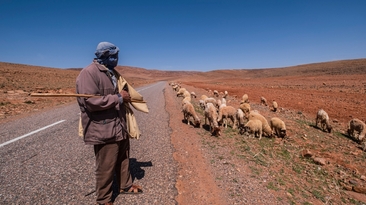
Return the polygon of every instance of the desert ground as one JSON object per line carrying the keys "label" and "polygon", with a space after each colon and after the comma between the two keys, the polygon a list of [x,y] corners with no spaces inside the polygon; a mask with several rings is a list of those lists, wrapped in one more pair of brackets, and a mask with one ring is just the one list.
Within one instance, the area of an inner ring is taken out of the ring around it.
{"label": "desert ground", "polygon": [[[183,146],[196,156],[206,156],[196,162],[178,156],[187,150],[177,149],[176,160],[185,167],[200,167],[200,169],[180,170],[181,177],[177,182],[177,188],[180,195],[176,197],[179,204],[188,204],[195,201],[204,187],[189,187],[189,182],[193,176],[202,176],[201,171],[209,169],[213,173],[219,174],[223,172],[222,164],[229,165],[238,175],[234,178],[226,174],[211,176],[213,180],[195,178],[194,180],[202,180],[211,181],[230,194],[227,204],[239,204],[242,197],[240,186],[244,178],[252,179],[268,189],[277,199],[285,204],[366,204],[366,154],[363,143],[353,140],[347,133],[348,122],[355,117],[366,122],[366,59],[355,59],[302,65],[283,68],[223,70],[204,72],[147,70],[147,69],[124,66],[116,67],[134,87],[146,85],[159,81],[176,82],[188,90],[196,93],[197,97],[192,99],[192,103],[201,119],[201,127],[195,128],[184,121],[180,109],[182,98],[177,97],[171,86],[167,86],[166,91],[167,110],[170,114],[171,128],[177,131],[172,134],[172,143],[182,145],[188,142],[174,134],[184,133],[194,136],[199,148],[194,150],[191,146]],[[75,80],[81,69],[60,69],[0,62],[0,123],[4,122],[57,106],[70,103],[75,103],[75,99],[70,97],[46,98],[31,97],[30,93],[75,93]],[[287,133],[286,138],[248,138],[231,127],[223,128],[221,136],[212,136],[204,122],[203,110],[199,106],[198,101],[201,95],[213,96],[213,89],[220,92],[219,100],[227,90],[227,104],[238,109],[242,95],[247,94],[252,108],[259,111],[268,121],[273,117],[278,117],[286,123]],[[328,113],[333,130],[330,134],[315,126],[315,119],[318,109],[323,109]],[[273,99],[277,102],[279,107],[277,113],[270,110]],[[266,98],[269,106],[260,105],[261,96]],[[246,193],[247,197],[255,193]]]}

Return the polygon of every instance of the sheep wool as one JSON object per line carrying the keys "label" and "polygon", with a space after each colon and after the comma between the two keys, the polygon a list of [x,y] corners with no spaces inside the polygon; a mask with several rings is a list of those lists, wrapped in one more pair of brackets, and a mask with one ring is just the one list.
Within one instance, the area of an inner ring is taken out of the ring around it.
{"label": "sheep wool", "polygon": [[332,129],[332,127],[329,122],[329,117],[327,113],[322,109],[319,109],[317,113],[316,120],[315,118],[316,124],[316,126],[317,128],[319,123],[321,127],[320,128],[325,131],[329,131],[327,132],[330,133]]}
{"label": "sheep wool", "polygon": [[219,111],[219,115],[217,121],[219,122],[223,122],[223,127],[227,128],[228,126],[228,119],[231,119],[233,123],[232,129],[236,129],[236,123],[237,125],[236,116],[236,111],[237,111],[234,107],[224,105],[226,106],[221,107]]}
{"label": "sheep wool", "polygon": [[262,129],[262,122],[260,120],[256,119],[251,119],[253,120],[249,120],[245,125],[243,130],[245,131],[243,133],[249,136],[258,137],[260,140],[262,137],[263,132]]}
{"label": "sheep wool", "polygon": [[248,119],[251,120],[257,119],[261,121],[262,122],[262,126],[263,134],[264,134],[269,137],[272,137],[272,130],[269,125],[268,122],[265,117],[260,114],[256,112],[251,111],[249,114],[249,115]]}
{"label": "sheep wool", "polygon": [[211,134],[215,135],[219,135],[221,134],[220,132],[221,130],[219,126],[218,127],[217,118],[217,111],[215,106],[211,103],[207,103],[205,109],[205,123],[206,125],[208,120],[208,123]]}
{"label": "sheep wool", "polygon": [[286,135],[286,127],[284,122],[280,119],[276,117],[272,117],[274,118],[271,118],[270,122],[270,126],[274,134],[278,136],[279,137],[284,138]]}
{"label": "sheep wool", "polygon": [[184,120],[186,120],[188,125],[190,125],[190,118],[193,118],[194,123],[192,124],[195,126],[200,126],[200,119],[196,113],[194,107],[190,102],[186,102],[183,106],[182,108]]}
{"label": "sheep wool", "polygon": [[356,118],[352,119],[351,119],[348,124],[348,128],[347,132],[350,137],[359,143],[362,143],[360,142],[364,141],[366,132],[366,126],[364,122]]}

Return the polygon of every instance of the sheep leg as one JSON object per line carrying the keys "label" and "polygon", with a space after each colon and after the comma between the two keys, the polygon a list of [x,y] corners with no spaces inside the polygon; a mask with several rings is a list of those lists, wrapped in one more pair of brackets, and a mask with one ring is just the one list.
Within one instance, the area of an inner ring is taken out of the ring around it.
{"label": "sheep leg", "polygon": [[258,132],[259,134],[259,141],[262,137],[262,130],[260,128]]}

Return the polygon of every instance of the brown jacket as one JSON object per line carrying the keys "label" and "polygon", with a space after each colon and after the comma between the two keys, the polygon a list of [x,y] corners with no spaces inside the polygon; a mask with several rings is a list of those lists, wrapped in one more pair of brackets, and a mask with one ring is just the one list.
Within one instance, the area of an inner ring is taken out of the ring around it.
{"label": "brown jacket", "polygon": [[117,95],[118,91],[118,88],[114,88],[112,81],[107,72],[107,68],[97,62],[93,62],[82,70],[76,80],[76,92],[79,94],[86,94],[99,95],[104,97],[93,97],[89,98],[79,97],[77,99],[81,112],[81,122],[83,130],[84,140],[85,143],[90,145],[111,143],[125,139],[128,137],[126,122],[126,112],[125,107],[119,103],[119,99]]}

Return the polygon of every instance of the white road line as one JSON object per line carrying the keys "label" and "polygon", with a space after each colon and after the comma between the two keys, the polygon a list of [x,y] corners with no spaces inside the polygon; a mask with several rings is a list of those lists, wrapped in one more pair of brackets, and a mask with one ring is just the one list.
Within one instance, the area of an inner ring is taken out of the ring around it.
{"label": "white road line", "polygon": [[62,120],[60,121],[59,121],[55,123],[49,125],[39,129],[31,132],[27,134],[21,136],[8,141],[4,143],[0,144],[0,148],[6,145],[14,142],[21,139],[29,136],[38,132],[46,129],[60,123],[65,121],[66,120]]}

